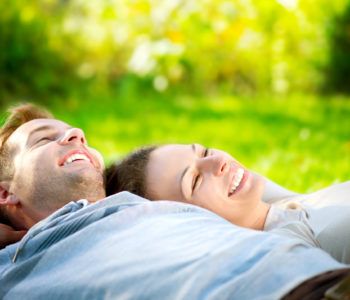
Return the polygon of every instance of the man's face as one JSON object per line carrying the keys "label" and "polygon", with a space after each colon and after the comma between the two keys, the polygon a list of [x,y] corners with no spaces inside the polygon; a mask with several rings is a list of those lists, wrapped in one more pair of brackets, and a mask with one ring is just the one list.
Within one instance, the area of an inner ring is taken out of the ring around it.
{"label": "man's face", "polygon": [[20,126],[10,137],[7,142],[14,153],[14,174],[10,186],[10,192],[18,197],[24,213],[36,219],[41,219],[67,203],[71,201],[76,201],[82,198],[92,201],[102,199],[105,195],[103,171],[104,167],[103,160],[99,152],[88,147],[83,131],[79,129],[71,127],[65,123],[54,119],[35,119]]}

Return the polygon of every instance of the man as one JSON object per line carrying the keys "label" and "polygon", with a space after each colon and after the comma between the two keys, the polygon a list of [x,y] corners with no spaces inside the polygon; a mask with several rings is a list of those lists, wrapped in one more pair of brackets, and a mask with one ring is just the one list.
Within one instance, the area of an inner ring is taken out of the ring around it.
{"label": "man", "polygon": [[[0,251],[0,299],[219,299],[301,299],[312,292],[317,300],[331,286],[339,284],[350,271],[349,267],[334,260],[327,254],[319,249],[306,247],[300,240],[286,239],[267,233],[254,231],[237,227],[208,211],[194,206],[164,201],[152,202],[125,192],[104,199],[103,161],[97,151],[88,148],[82,131],[57,120],[40,118],[16,118],[17,123],[8,127],[14,130],[2,135],[1,154],[1,192],[2,216],[9,224],[18,229],[31,229],[19,243],[13,244]],[[28,106],[15,109],[15,114],[27,115]]]}
{"label": "man", "polygon": [[[72,127],[60,121],[53,119],[49,113],[43,110],[39,110],[30,104],[13,108],[10,118],[0,131],[0,195],[1,219],[18,230],[26,230],[70,201],[76,201],[82,198],[94,201],[105,197],[103,174],[104,165],[101,155],[95,150],[88,147],[83,131]],[[16,233],[8,227],[2,226],[3,232],[7,231],[8,239],[16,238]]]}

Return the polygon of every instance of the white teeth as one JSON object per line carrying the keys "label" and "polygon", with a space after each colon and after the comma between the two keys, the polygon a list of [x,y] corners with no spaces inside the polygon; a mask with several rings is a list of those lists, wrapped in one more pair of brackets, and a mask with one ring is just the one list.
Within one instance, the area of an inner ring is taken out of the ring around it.
{"label": "white teeth", "polygon": [[230,195],[231,194],[236,190],[240,183],[243,177],[244,171],[245,170],[241,168],[240,167],[237,171],[234,182],[233,181],[233,185],[230,191]]}
{"label": "white teeth", "polygon": [[65,160],[65,161],[63,165],[66,165],[76,160],[85,160],[89,162],[90,162],[89,158],[86,155],[82,154],[74,154],[70,156]]}

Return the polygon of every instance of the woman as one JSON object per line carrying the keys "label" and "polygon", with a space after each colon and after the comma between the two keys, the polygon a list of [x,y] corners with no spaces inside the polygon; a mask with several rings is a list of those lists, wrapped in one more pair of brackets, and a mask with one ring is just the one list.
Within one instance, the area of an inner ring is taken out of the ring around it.
{"label": "woman", "polygon": [[214,149],[208,149],[198,144],[190,145],[166,145],[158,147],[149,147],[143,148],[130,155],[118,164],[112,165],[107,171],[107,195],[124,190],[129,191],[152,200],[168,200],[179,201],[199,206],[212,211],[236,225],[257,230],[264,230],[304,240],[307,244],[324,249],[341,262],[350,263],[350,200],[348,195],[350,190],[350,182],[343,183],[308,195],[299,195],[281,187],[260,175],[249,170],[225,152]]}

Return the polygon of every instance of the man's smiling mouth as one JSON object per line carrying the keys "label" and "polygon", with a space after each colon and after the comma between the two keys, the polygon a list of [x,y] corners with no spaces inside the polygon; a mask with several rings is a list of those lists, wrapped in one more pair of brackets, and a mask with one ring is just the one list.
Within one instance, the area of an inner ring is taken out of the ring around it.
{"label": "man's smiling mouth", "polygon": [[86,161],[94,165],[92,160],[88,154],[84,151],[80,150],[74,150],[65,155],[64,158],[59,162],[59,166],[65,166],[70,164],[76,161]]}

